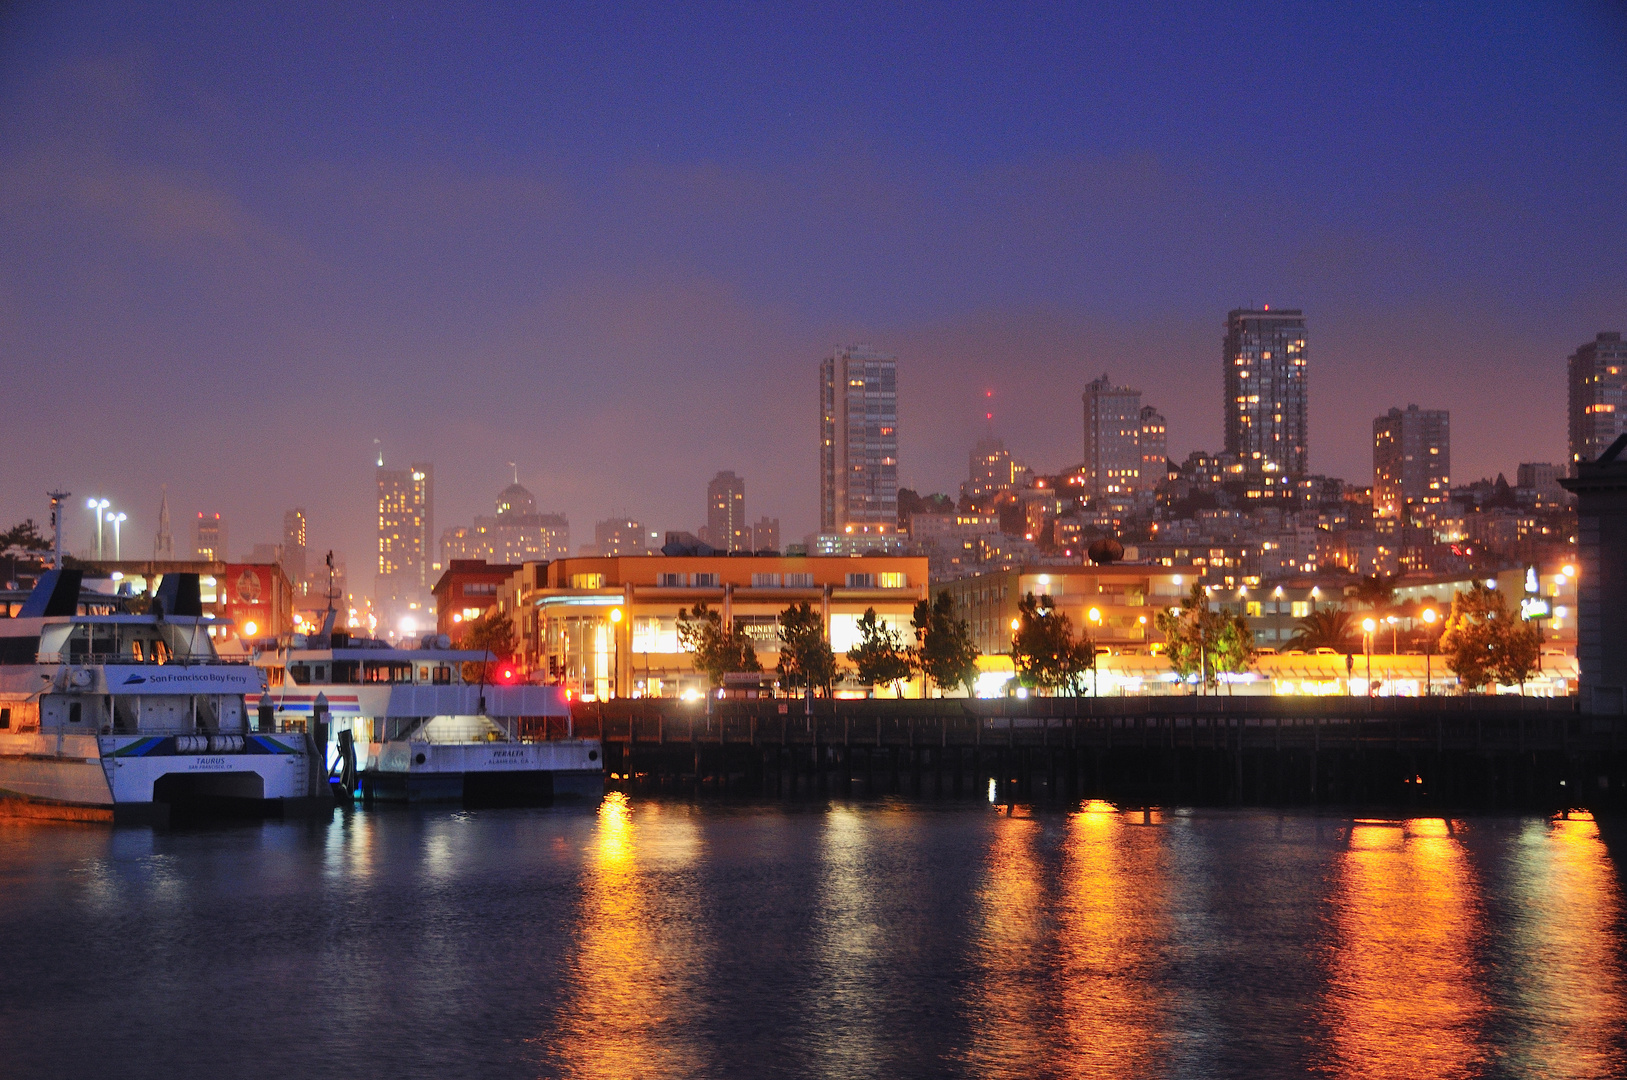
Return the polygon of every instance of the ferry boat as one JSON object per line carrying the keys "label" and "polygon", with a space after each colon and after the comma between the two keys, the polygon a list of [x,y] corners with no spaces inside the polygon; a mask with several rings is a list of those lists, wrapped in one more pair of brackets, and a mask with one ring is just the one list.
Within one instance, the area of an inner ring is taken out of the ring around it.
{"label": "ferry boat", "polygon": [[321,634],[290,637],[287,647],[257,652],[253,662],[267,672],[267,689],[248,698],[251,707],[285,725],[321,716],[330,735],[326,752],[328,771],[342,791],[359,793],[364,800],[457,801],[474,805],[546,805],[556,801],[600,799],[604,791],[600,741],[573,737],[567,700],[559,687],[519,684],[484,651],[452,649],[447,638],[430,635],[408,648],[335,630],[331,611]]}
{"label": "ferry boat", "polygon": [[0,620],[0,808],[13,815],[165,823],[180,807],[208,812],[306,813],[333,804],[315,764],[314,746],[302,732],[288,733],[251,722],[245,701],[264,687],[263,672],[241,659],[234,662],[220,656],[202,611],[197,574],[165,574],[149,613],[126,613],[117,596],[82,604],[83,571],[58,568],[44,572],[15,617]]}

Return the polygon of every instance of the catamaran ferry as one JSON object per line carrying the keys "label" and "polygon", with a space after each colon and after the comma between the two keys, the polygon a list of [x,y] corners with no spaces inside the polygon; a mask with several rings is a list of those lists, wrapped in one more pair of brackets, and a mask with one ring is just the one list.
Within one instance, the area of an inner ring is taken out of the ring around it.
{"label": "catamaran ferry", "polygon": [[202,612],[197,574],[166,574],[148,614],[119,613],[117,598],[82,604],[80,569],[56,569],[44,572],[15,618],[0,620],[0,808],[17,815],[166,823],[173,810],[185,807],[210,811],[305,812],[332,803],[304,732],[286,733],[251,722],[245,700],[263,689],[264,673],[249,663],[221,658]]}
{"label": "catamaran ferry", "polygon": [[332,614],[322,634],[291,638],[287,647],[257,652],[253,662],[267,673],[268,688],[248,697],[249,706],[285,725],[318,716],[326,716],[328,771],[340,789],[359,793],[365,800],[456,801],[479,805],[545,805],[559,800],[600,799],[604,791],[600,741],[572,737],[568,704],[561,687],[510,684],[511,676],[484,651],[451,649],[447,638],[430,635],[414,647],[402,648],[332,629]]}

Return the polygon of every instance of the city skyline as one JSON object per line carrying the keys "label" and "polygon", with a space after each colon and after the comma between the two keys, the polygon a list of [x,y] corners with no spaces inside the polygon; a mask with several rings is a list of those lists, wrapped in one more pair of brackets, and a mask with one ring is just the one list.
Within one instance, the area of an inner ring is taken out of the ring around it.
{"label": "city skyline", "polygon": [[[921,28],[898,14],[861,13],[850,26],[772,11],[685,27],[646,12],[617,27],[583,12],[496,22],[403,12],[278,26],[276,48],[251,47],[252,12],[124,11],[113,5],[71,17],[43,7],[8,14],[3,71],[0,351],[44,388],[82,377],[116,387],[140,370],[146,393],[186,420],[169,433],[186,464],[128,450],[129,425],[103,425],[60,443],[43,412],[11,421],[19,441],[46,448],[0,478],[0,498],[16,517],[44,515],[40,492],[55,486],[111,498],[148,549],[164,483],[175,523],[219,510],[243,545],[277,539],[283,508],[307,508],[313,549],[338,548],[363,568],[374,541],[366,460],[375,438],[397,459],[438,463],[437,518],[465,522],[484,512],[511,459],[541,506],[567,515],[579,536],[616,506],[658,525],[693,528],[693,494],[718,467],[745,471],[792,541],[817,529],[817,479],[808,467],[807,366],[836,344],[868,340],[906,365],[899,486],[953,493],[987,407],[1010,454],[1041,471],[1070,465],[1079,391],[1103,369],[1141,390],[1166,418],[1171,459],[1224,445],[1213,393],[1214,338],[1228,308],[1300,307],[1314,323],[1309,471],[1367,482],[1371,417],[1411,399],[1455,412],[1455,475],[1466,479],[1567,457],[1564,364],[1580,343],[1623,327],[1627,280],[1612,241],[1627,230],[1611,185],[1627,158],[1616,128],[1627,94],[1611,57],[1627,40],[1619,14],[1584,8],[1553,12],[1258,15],[1328,78],[1286,107],[1270,81],[1231,69],[1209,44],[1237,17],[1193,11],[1174,35],[1124,16],[992,15],[904,51]],[[884,76],[833,98],[808,89],[858,40],[900,56]],[[1240,123],[1291,124],[1295,140],[1234,160],[1228,143]],[[457,73],[479,68],[502,90],[473,92]],[[70,546],[78,547],[89,516],[69,513]],[[388,46],[357,67],[355,40]],[[426,40],[460,62],[428,63]],[[631,100],[671,104],[629,117]]]}

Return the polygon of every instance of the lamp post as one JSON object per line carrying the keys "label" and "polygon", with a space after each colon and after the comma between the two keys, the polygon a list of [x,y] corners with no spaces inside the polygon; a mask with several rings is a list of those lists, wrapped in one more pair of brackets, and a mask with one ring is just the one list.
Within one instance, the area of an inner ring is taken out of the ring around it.
{"label": "lamp post", "polygon": [[1421,617],[1426,626],[1424,642],[1424,651],[1426,659],[1426,672],[1425,693],[1426,697],[1432,694],[1431,659],[1434,643],[1434,639],[1430,631],[1439,616],[1435,609],[1425,607],[1421,613]]}
{"label": "lamp post", "polygon": [[107,514],[107,520],[112,523],[114,529],[115,543],[115,561],[122,561],[121,532],[120,526],[127,518],[127,514],[120,512],[116,514]]}
{"label": "lamp post", "polygon": [[103,560],[103,531],[102,527],[104,513],[111,503],[105,499],[99,500],[93,497],[86,500],[86,508],[93,511],[96,522],[96,556],[98,561]]}
{"label": "lamp post", "polygon": [[1366,669],[1367,695],[1370,699],[1373,695],[1371,664],[1373,636],[1378,624],[1374,618],[1370,617],[1363,621],[1362,625],[1364,632],[1364,651],[1366,662]]}
{"label": "lamp post", "polygon": [[[1092,677],[1092,698],[1099,696],[1098,689],[1097,664],[1094,639],[1093,638],[1091,663]],[[1099,608],[1091,607],[1088,613],[1088,620],[1095,626],[1099,627],[1102,621],[1102,614]]]}
{"label": "lamp post", "polygon": [[1392,655],[1398,655],[1398,631],[1399,619],[1396,615],[1392,614],[1385,618],[1385,622],[1389,624],[1392,630]]}

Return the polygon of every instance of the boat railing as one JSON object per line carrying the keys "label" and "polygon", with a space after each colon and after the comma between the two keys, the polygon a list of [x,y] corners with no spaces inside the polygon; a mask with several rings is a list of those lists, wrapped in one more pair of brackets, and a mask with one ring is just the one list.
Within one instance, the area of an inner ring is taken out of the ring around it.
{"label": "boat railing", "polygon": [[78,653],[70,651],[65,656],[62,650],[47,652],[37,652],[35,662],[39,664],[69,664],[87,666],[117,665],[122,666],[175,666],[182,667],[232,665],[241,665],[247,662],[246,658],[214,656],[168,657],[164,659],[144,658],[115,653],[94,652]]}

